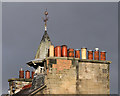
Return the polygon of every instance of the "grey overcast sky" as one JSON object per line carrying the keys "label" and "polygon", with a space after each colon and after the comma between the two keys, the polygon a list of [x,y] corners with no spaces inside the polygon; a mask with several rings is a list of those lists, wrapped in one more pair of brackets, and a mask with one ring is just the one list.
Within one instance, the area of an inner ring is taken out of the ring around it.
{"label": "grey overcast sky", "polygon": [[8,84],[7,80],[10,78],[18,78],[18,72],[21,67],[25,70],[34,70],[26,65],[26,62],[34,58],[35,55],[44,32],[44,24],[42,20],[42,17],[44,17],[44,12],[46,7],[47,8],[49,16],[48,27],[48,33],[52,42],[55,46],[57,45],[61,45],[65,44],[69,47],[72,48],[79,49],[84,46],[90,49],[94,50],[95,47],[97,47],[101,50],[103,50],[107,51],[107,60],[113,61],[112,62],[110,66],[110,82],[111,94],[114,94],[118,92],[118,13],[117,2],[112,3],[83,3],[79,2],[73,3],[42,3],[38,2],[40,3],[3,3],[2,8],[2,29],[2,58],[3,62],[2,63],[2,86],[3,90],[2,91],[3,93],[7,93],[8,88]]}

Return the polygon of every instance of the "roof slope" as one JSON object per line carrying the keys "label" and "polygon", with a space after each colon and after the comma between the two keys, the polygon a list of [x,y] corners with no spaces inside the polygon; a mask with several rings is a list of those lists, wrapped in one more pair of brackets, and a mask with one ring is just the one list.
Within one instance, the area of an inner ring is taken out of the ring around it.
{"label": "roof slope", "polygon": [[52,43],[48,34],[47,35],[47,31],[45,31],[39,46],[36,54],[35,59],[45,59],[48,55],[48,51],[49,47]]}
{"label": "roof slope", "polygon": [[46,74],[35,74],[34,78],[32,82],[32,86],[29,88],[22,89],[22,90],[12,96],[22,96],[26,94],[26,96],[30,96],[39,92],[45,88],[46,86],[45,81],[44,83],[45,75]]}

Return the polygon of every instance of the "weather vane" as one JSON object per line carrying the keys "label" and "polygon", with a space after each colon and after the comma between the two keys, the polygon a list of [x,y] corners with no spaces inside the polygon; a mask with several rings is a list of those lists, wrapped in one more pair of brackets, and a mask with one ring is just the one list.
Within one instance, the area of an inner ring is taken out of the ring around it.
{"label": "weather vane", "polygon": [[44,11],[45,16],[45,20],[43,17],[43,21],[45,22],[45,31],[47,31],[47,26],[48,16],[47,7],[45,13]]}

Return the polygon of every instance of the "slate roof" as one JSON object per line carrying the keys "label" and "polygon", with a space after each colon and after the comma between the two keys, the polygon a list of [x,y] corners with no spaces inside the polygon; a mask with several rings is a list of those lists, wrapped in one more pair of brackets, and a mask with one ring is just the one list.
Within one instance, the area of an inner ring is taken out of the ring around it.
{"label": "slate roof", "polygon": [[35,56],[35,59],[33,60],[28,61],[27,64],[30,66],[35,68],[35,69],[39,66],[35,64],[38,63],[42,63],[46,58],[47,56],[48,58],[48,51],[49,47],[52,43],[48,34],[47,31],[45,31],[39,46],[37,52]]}
{"label": "slate roof", "polygon": [[42,90],[46,87],[46,84],[44,82],[45,75],[43,74],[34,74],[37,76],[34,76],[34,78],[32,82],[32,87],[23,89],[17,93],[12,96],[21,96],[26,95],[27,96],[31,96],[41,91]]}
{"label": "slate roof", "polygon": [[48,55],[48,51],[49,47],[52,43],[48,34],[47,31],[45,31],[39,46],[37,52],[35,56],[35,59],[45,59]]}

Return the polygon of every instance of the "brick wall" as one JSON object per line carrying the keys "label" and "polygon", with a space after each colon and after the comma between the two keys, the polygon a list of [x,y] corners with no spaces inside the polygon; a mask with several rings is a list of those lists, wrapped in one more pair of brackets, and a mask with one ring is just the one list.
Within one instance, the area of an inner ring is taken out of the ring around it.
{"label": "brick wall", "polygon": [[[61,71],[65,69],[70,69],[72,64],[72,60],[66,60],[60,59],[56,59],[56,64],[52,63],[54,64],[51,64],[49,60],[47,60],[47,67],[49,64],[53,66],[52,67],[52,69],[56,69],[58,73],[60,71]],[[47,72],[48,74],[48,71]]]}

